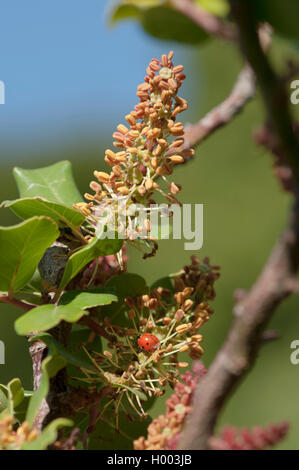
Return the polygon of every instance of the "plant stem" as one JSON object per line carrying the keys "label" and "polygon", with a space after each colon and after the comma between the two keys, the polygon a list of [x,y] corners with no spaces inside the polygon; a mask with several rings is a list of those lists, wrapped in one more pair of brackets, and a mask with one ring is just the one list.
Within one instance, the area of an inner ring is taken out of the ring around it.
{"label": "plant stem", "polygon": [[6,295],[1,295],[0,298],[0,302],[2,302],[10,304],[18,307],[26,311],[28,311],[36,307],[37,307],[37,305],[24,302],[23,301],[12,298],[10,296]]}

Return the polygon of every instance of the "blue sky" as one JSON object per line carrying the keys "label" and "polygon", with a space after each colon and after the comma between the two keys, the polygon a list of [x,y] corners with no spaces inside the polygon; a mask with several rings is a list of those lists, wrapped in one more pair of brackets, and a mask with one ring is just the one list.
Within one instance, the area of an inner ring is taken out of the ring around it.
{"label": "blue sky", "polygon": [[[136,87],[143,79],[146,65],[152,57],[157,56],[171,48],[175,49],[177,62],[183,59],[188,68],[188,59],[191,55],[190,48],[185,48],[177,44],[163,43],[146,35],[134,21],[120,23],[114,28],[108,27],[108,0],[1,0],[0,37],[0,80],[4,81],[6,89],[6,104],[0,106],[0,136],[2,148],[17,149],[29,149],[37,143],[48,142],[54,145],[80,135],[95,135],[102,130],[111,134],[115,126],[136,102]],[[183,90],[183,95],[188,98],[188,81]]]}

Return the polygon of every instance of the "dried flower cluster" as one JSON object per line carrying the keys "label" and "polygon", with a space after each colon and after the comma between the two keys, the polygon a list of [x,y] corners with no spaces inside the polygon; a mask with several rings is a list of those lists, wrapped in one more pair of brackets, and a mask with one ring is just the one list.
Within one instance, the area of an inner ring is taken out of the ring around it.
{"label": "dried flower cluster", "polygon": [[[207,302],[215,298],[214,283],[219,277],[219,266],[211,266],[207,257],[202,264],[194,255],[190,264],[169,280],[169,287],[158,286],[151,290],[150,294],[141,296],[134,299],[130,297],[125,299],[122,315],[126,316],[131,327],[122,327],[113,323],[110,317],[105,317],[102,326],[108,339],[107,348],[103,353],[92,352],[90,357],[99,372],[93,378],[90,373],[86,374],[86,381],[92,384],[103,382],[113,387],[111,402],[117,409],[121,404],[122,398],[126,396],[133,409],[140,415],[145,415],[140,398],[142,393],[149,397],[163,395],[166,383],[173,387],[177,384],[178,368],[187,367],[188,363],[178,360],[178,353],[188,353],[192,359],[199,359],[204,352],[201,344],[203,337],[197,330],[208,321],[213,311]],[[143,351],[138,347],[137,340],[143,333],[152,333],[159,341],[159,346],[153,351],[147,352]],[[133,405],[135,400],[138,406]]]}
{"label": "dried flower cluster", "polygon": [[284,422],[276,424],[270,424],[264,427],[260,426],[256,426],[251,429],[242,429],[240,430],[230,426],[225,427],[221,432],[219,437],[213,436],[210,440],[210,445],[212,449],[217,450],[262,450],[266,448],[274,446],[284,439],[288,431],[289,427],[288,423]]}
{"label": "dried flower cluster", "polygon": [[0,450],[20,450],[22,446],[25,442],[30,442],[37,438],[37,430],[30,430],[29,426],[27,422],[23,422],[15,431],[14,426],[14,418],[9,415],[5,415],[0,421]]}
{"label": "dried flower cluster", "polygon": [[[183,136],[184,128],[182,122],[176,122],[177,115],[188,108],[186,100],[176,95],[185,77],[182,65],[174,66],[172,61],[173,51],[167,55],[162,55],[161,59],[152,59],[146,71],[144,82],[138,86],[137,95],[140,101],[126,117],[127,125],[119,124],[113,136],[115,140],[114,145],[119,151],[106,150],[105,160],[111,168],[111,172],[95,171],[94,174],[97,180],[89,183],[94,194],[85,193],[85,198],[90,202],[77,204],[74,206],[85,215],[92,225],[103,215],[104,211],[108,206],[117,217],[118,204],[120,199],[124,201],[126,208],[137,203],[147,207],[155,203],[153,196],[155,192],[163,194],[170,203],[178,203],[176,196],[181,189],[180,185],[166,178],[172,174],[174,165],[184,163],[184,157],[194,153],[190,150],[179,153],[179,149],[184,142]],[[142,230],[151,231],[147,220],[144,227],[136,227],[132,230],[133,221],[128,219],[125,229],[125,237],[129,239],[136,238],[136,232]],[[161,187],[159,177],[166,186],[166,190]]]}
{"label": "dried flower cluster", "polygon": [[152,421],[148,428],[148,434],[146,438],[142,436],[138,439],[134,441],[134,450],[169,450],[176,449],[180,436],[181,431],[186,417],[191,410],[192,398],[197,382],[206,372],[204,366],[197,360],[193,365],[192,373],[188,371],[180,377],[182,382],[178,382],[175,387],[174,393],[166,402],[166,414],[160,416]]}

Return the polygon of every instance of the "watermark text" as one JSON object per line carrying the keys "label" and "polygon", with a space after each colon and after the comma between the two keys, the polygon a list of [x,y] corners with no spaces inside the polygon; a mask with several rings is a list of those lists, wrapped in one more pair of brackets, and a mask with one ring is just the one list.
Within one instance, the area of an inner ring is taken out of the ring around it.
{"label": "watermark text", "polygon": [[203,204],[184,204],[180,205],[176,204],[169,205],[165,204],[151,204],[148,208],[140,204],[132,204],[128,206],[126,198],[119,198],[115,205],[110,205],[96,206],[93,212],[94,219],[97,220],[97,237],[101,239],[114,239],[116,238],[133,240],[140,239],[164,239],[185,240],[184,247],[185,250],[199,250],[203,245]]}
{"label": "watermark text", "polygon": [[5,346],[4,342],[0,340],[0,365],[4,365],[5,363]]}
{"label": "watermark text", "polygon": [[290,345],[290,348],[294,350],[291,354],[290,357],[290,362],[294,365],[298,365],[299,363],[299,340],[293,340]]}
{"label": "watermark text", "polygon": [[293,80],[290,85],[290,88],[294,90],[291,94],[290,99],[292,104],[296,105],[299,104],[299,80],[297,79],[298,80]]}

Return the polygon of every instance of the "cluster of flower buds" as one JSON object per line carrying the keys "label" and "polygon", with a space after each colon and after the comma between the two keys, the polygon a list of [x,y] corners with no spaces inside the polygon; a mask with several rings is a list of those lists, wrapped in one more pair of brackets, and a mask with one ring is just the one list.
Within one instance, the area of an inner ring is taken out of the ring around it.
{"label": "cluster of flower buds", "polygon": [[216,295],[214,288],[214,283],[220,276],[219,269],[220,271],[220,266],[216,265],[210,265],[210,259],[206,256],[202,262],[195,256],[191,256],[191,264],[184,267],[183,269],[175,279],[175,287],[177,291],[182,286],[189,287],[195,287],[195,300],[197,304],[204,301],[209,301],[214,299]]}
{"label": "cluster of flower buds", "polygon": [[206,372],[205,368],[200,361],[196,361],[193,365],[192,372],[188,371],[180,377],[180,381],[176,384],[173,395],[166,401],[166,411],[165,415],[161,415],[156,419],[154,419],[148,427],[148,433],[147,437],[142,436],[134,441],[134,450],[171,450],[176,448],[179,441],[180,435],[186,416],[190,413],[191,409],[193,393],[198,381]]}
{"label": "cluster of flower buds", "polygon": [[131,307],[129,312],[132,318],[136,317],[136,323],[139,334],[149,332],[157,337],[160,341],[161,348],[154,355],[155,361],[163,360],[170,355],[173,363],[182,364],[176,360],[176,353],[188,353],[192,359],[199,359],[204,352],[201,344],[203,337],[198,331],[200,327],[209,320],[214,311],[207,302],[215,297],[214,283],[219,277],[219,266],[210,265],[208,257],[204,259],[202,264],[197,257],[192,256],[190,265],[184,267],[172,280],[173,289],[159,286],[152,290],[149,295],[145,295],[137,299],[135,303],[132,299],[126,299]]}
{"label": "cluster of flower buds", "polygon": [[126,117],[127,125],[121,124],[117,126],[117,131],[113,134],[114,144],[118,151],[106,150],[105,161],[111,168],[110,174],[103,171],[95,171],[94,175],[97,181],[91,181],[90,186],[94,194],[85,193],[85,198],[90,202],[77,204],[74,206],[86,216],[97,217],[100,213],[98,209],[109,206],[117,210],[114,203],[123,197],[127,206],[137,203],[147,207],[155,203],[154,193],[162,193],[170,203],[178,203],[176,196],[182,187],[169,179],[175,165],[183,163],[185,157],[195,154],[193,150],[179,151],[184,142],[184,128],[182,122],[176,122],[177,115],[188,108],[186,100],[176,95],[185,77],[182,65],[174,66],[172,61],[173,55],[172,51],[167,55],[162,55],[161,59],[152,59],[146,71],[144,82],[138,86],[137,95],[140,101]]}
{"label": "cluster of flower buds", "polygon": [[212,449],[217,450],[262,450],[274,446],[284,439],[288,431],[289,427],[288,422],[284,422],[276,424],[270,424],[264,427],[260,426],[256,426],[251,429],[237,429],[231,426],[227,426],[221,430],[219,437],[213,436],[210,440],[209,444]]}
{"label": "cluster of flower buds", "polygon": [[[126,315],[128,328],[113,323],[110,317],[104,318],[102,327],[108,340],[108,349],[101,353],[94,353],[93,358],[96,362],[100,374],[99,381],[112,385],[115,394],[115,386],[119,384],[119,395],[130,395],[128,390],[124,390],[123,386],[127,387],[136,392],[136,397],[131,396],[132,401],[136,398],[140,414],[145,414],[137,394],[142,391],[149,397],[163,395],[166,383],[172,387],[176,386],[179,368],[187,367],[189,363],[182,361],[179,357],[179,353],[188,353],[191,359],[200,359],[204,351],[202,347],[203,335],[197,332],[209,319],[213,311],[208,302],[215,297],[214,282],[219,276],[219,266],[211,266],[207,257],[202,264],[196,257],[192,257],[191,263],[169,280],[169,284],[167,288],[158,285],[147,294],[135,298],[129,297],[125,298],[122,315]],[[148,336],[148,345],[143,349],[141,338]]]}
{"label": "cluster of flower buds", "polygon": [[30,430],[29,426],[27,422],[23,422],[15,431],[14,426],[14,418],[9,415],[5,415],[0,421],[0,450],[20,450],[25,442],[30,442],[36,439],[37,435],[37,430]]}
{"label": "cluster of flower buds", "polygon": [[[174,393],[166,402],[166,413],[153,420],[148,427],[148,433],[146,437],[142,436],[134,441],[134,450],[175,450],[178,446],[186,417],[192,410],[192,403],[194,391],[197,384],[201,377],[207,372],[199,360],[193,363],[192,373],[188,371],[180,377],[180,380],[175,387]],[[214,450],[262,450],[276,445],[284,439],[290,426],[285,422],[276,424],[270,424],[264,427],[260,426],[256,426],[251,429],[238,429],[231,426],[227,426],[222,429],[219,436],[212,436],[209,441],[209,447]]]}

